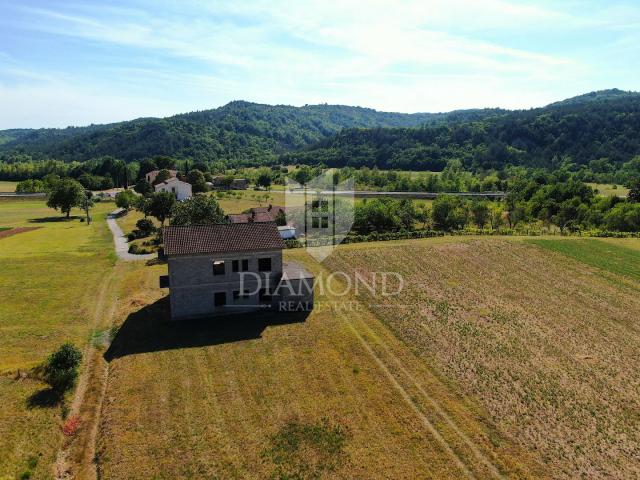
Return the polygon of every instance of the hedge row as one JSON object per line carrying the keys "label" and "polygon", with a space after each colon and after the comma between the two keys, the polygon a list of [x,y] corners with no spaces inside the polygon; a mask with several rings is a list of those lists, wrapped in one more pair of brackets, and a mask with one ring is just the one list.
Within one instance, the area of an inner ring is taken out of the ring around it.
{"label": "hedge row", "polygon": [[[462,230],[448,232],[433,230],[419,230],[409,231],[387,232],[382,233],[374,232],[366,235],[348,234],[341,243],[345,244],[369,242],[426,238],[439,237],[447,235],[455,236],[474,235],[503,236],[532,236],[551,235],[579,237],[620,238],[640,238],[640,233],[636,232],[616,232],[596,230],[575,232],[570,232],[560,233],[552,231],[547,231],[531,229],[490,229],[492,230],[467,228]],[[331,245],[332,241],[331,237],[323,237],[310,240],[308,246],[318,246]],[[304,246],[299,240],[285,240],[286,248],[300,248]]]}

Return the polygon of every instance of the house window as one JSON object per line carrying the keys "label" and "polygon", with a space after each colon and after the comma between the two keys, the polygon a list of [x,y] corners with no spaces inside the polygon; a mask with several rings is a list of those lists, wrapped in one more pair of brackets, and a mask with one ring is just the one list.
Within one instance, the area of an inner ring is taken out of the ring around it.
{"label": "house window", "polygon": [[225,262],[223,261],[214,261],[213,264],[213,275],[224,275],[225,273]]}
{"label": "house window", "polygon": [[318,217],[313,217],[312,220],[312,228],[319,228],[320,222]]}
{"label": "house window", "polygon": [[176,188],[174,187],[172,187],[172,193],[176,193]]}
{"label": "house window", "polygon": [[329,224],[329,220],[328,217],[324,216],[321,219],[321,228],[328,228]]}
{"label": "house window", "polygon": [[259,258],[258,261],[258,270],[261,272],[267,272],[271,271],[272,266],[271,264],[271,260],[270,256],[265,258]]}
{"label": "house window", "polygon": [[248,259],[244,259],[240,260],[232,260],[232,271],[235,272],[241,272],[239,271],[245,272],[249,270],[249,263]]}
{"label": "house window", "polygon": [[214,304],[216,307],[225,306],[226,304],[226,292],[215,292],[214,297]]}

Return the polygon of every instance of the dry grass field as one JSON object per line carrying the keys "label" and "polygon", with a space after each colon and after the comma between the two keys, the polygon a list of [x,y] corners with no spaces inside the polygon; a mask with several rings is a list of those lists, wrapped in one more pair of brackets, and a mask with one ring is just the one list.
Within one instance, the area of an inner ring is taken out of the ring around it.
{"label": "dry grass field", "polygon": [[364,244],[342,248],[325,262],[334,271],[356,272],[370,279],[375,271],[399,271],[405,279],[404,293],[399,297],[373,298],[363,289],[361,301],[372,305],[372,310],[426,363],[452,382],[452,387],[478,403],[503,437],[513,439],[522,449],[537,453],[554,478],[638,478],[640,474],[640,371],[637,364],[640,347],[640,286],[638,279],[640,257],[631,247],[593,240],[542,240],[535,245],[514,241],[490,239],[443,242],[417,241],[377,248]]}
{"label": "dry grass field", "polygon": [[621,185],[615,185],[607,184],[588,183],[588,185],[597,190],[600,196],[625,196],[629,193],[629,189]]}
{"label": "dry grass field", "polygon": [[[15,478],[29,470],[33,473],[33,478],[51,478],[55,453],[61,443],[60,427],[62,420],[60,406],[47,407],[43,383],[28,374],[30,369],[44,360],[49,353],[66,341],[71,341],[82,347],[86,345],[92,331],[99,322],[98,307],[104,282],[113,266],[112,240],[105,223],[106,208],[99,203],[94,210],[95,222],[89,227],[77,219],[61,220],[59,213],[47,208],[42,200],[0,200],[0,226],[40,228],[0,239],[0,375],[0,478]],[[71,215],[82,213],[74,210]]]}
{"label": "dry grass field", "polygon": [[16,189],[17,182],[9,181],[0,181],[0,193],[10,193],[15,192],[15,187]]}
{"label": "dry grass field", "polygon": [[[238,317],[228,321],[168,323],[166,293],[157,288],[158,276],[165,266],[141,267],[129,270],[122,285],[119,331],[106,354],[109,374],[100,423],[97,453],[99,479],[154,478],[364,478],[544,478],[545,472],[535,458],[498,433],[479,404],[452,390],[448,381],[437,375],[369,311],[352,297],[339,297],[327,290],[316,295],[316,309],[306,318],[279,315]],[[287,256],[306,263],[315,273],[327,272],[309,260],[302,251],[287,252]]]}

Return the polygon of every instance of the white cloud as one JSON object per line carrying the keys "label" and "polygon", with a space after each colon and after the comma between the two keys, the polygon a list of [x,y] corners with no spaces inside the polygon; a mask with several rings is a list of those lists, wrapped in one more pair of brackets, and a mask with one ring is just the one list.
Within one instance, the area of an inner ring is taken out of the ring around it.
{"label": "white cloud", "polygon": [[[44,105],[49,111],[42,118],[57,117],[51,123],[113,120],[207,108],[236,98],[269,103],[303,104],[321,102],[355,104],[396,111],[429,111],[488,106],[519,108],[544,104],[598,85],[607,86],[601,73],[610,51],[606,44],[580,55],[560,42],[552,46],[544,43],[547,33],[571,35],[600,31],[623,32],[614,39],[631,55],[635,33],[630,27],[640,18],[637,8],[621,6],[604,10],[572,2],[529,2],[510,0],[353,0],[333,1],[259,0],[251,2],[184,1],[176,5],[140,0],[132,7],[112,7],[98,3],[21,9],[27,13],[18,27],[69,40],[86,55],[94,51],[108,52],[111,47],[127,52],[124,58],[106,54],[103,66],[96,60],[90,67],[56,71],[17,60],[0,71],[1,99],[17,106],[19,99],[30,105],[15,114],[4,108],[0,115],[3,123],[31,118]],[[58,114],[62,96],[69,107]],[[528,35],[529,41],[511,41]],[[63,96],[53,93],[62,86]]]}

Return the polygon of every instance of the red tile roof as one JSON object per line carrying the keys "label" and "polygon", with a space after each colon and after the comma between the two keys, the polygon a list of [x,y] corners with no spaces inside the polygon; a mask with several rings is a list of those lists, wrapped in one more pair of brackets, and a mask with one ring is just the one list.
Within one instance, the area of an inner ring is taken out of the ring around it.
{"label": "red tile roof", "polygon": [[164,251],[167,256],[177,255],[238,252],[283,249],[285,245],[274,222],[252,222],[250,223],[237,223],[206,225],[182,226],[172,226],[164,227],[163,232]]}

